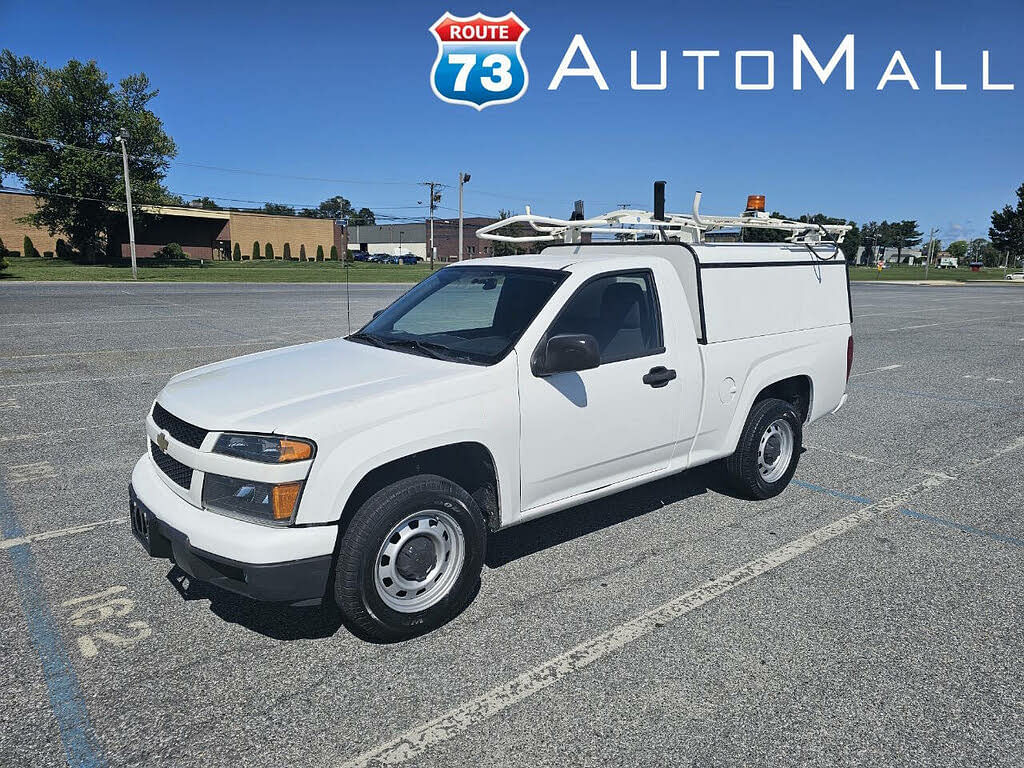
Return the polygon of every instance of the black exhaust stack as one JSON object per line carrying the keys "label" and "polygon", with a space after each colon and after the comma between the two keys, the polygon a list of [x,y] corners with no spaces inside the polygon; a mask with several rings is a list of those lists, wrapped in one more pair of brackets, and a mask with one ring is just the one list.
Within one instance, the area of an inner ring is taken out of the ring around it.
{"label": "black exhaust stack", "polygon": [[660,180],[654,182],[654,220],[665,221],[665,197],[666,181]]}
{"label": "black exhaust stack", "polygon": [[585,219],[584,212],[584,200],[576,200],[574,203],[574,207],[573,212],[570,217],[570,221],[579,221]]}

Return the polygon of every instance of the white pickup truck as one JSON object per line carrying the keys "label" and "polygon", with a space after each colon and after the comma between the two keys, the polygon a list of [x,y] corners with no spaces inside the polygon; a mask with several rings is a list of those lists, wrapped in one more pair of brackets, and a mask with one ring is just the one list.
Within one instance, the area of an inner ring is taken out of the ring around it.
{"label": "white pickup truck", "polygon": [[333,599],[350,629],[369,640],[396,641],[434,628],[464,609],[481,578],[488,533],[718,459],[740,495],[759,500],[781,493],[797,469],[804,427],[843,405],[852,358],[851,310],[846,262],[835,243],[800,239],[780,244],[709,244],[700,241],[712,223],[660,216],[652,227],[660,239],[585,243],[608,222],[531,219],[540,239],[561,241],[537,254],[473,260],[446,267],[418,284],[351,336],[253,354],[197,368],[173,377],[159,394],[146,421],[149,448],[133,470],[130,492],[132,530],[152,556],[169,557],[190,576],[257,599],[307,605]]}

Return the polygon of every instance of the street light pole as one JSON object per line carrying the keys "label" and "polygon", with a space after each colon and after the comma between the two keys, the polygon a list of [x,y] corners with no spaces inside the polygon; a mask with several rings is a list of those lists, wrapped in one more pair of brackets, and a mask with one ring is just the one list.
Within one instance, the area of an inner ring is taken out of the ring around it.
{"label": "street light pole", "polygon": [[934,254],[934,237],[937,230],[933,227],[930,232],[930,236],[928,250],[928,256],[926,257],[925,272],[925,280],[928,280],[929,266]]}
{"label": "street light pole", "polygon": [[461,263],[463,259],[463,187],[470,179],[470,174],[463,172],[459,172],[459,218],[458,241],[458,259]]}
{"label": "street light pole", "polygon": [[133,279],[138,280],[137,267],[135,238],[133,217],[133,213],[126,141],[128,137],[127,131],[123,130],[114,138],[121,144],[122,152],[128,221],[130,245],[131,265]]}

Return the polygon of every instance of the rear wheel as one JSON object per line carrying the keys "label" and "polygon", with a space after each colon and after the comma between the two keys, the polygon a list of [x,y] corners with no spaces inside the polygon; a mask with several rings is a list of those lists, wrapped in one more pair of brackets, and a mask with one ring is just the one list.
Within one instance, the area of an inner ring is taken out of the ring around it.
{"label": "rear wheel", "polygon": [[780,399],[770,398],[755,403],[751,410],[734,454],[725,460],[725,469],[734,488],[743,496],[753,499],[768,499],[782,492],[792,479],[798,464],[802,439],[802,421],[791,403]]}
{"label": "rear wheel", "polygon": [[465,490],[445,478],[433,475],[420,475],[395,482],[372,495],[353,516],[340,542],[335,579],[335,600],[348,625],[366,638],[386,642],[401,640],[432,630],[457,615],[472,601],[482,569],[487,529],[477,504]]}

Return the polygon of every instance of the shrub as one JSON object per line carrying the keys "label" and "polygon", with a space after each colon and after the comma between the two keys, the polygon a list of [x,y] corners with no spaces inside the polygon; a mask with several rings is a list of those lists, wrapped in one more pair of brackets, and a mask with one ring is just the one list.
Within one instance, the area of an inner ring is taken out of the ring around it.
{"label": "shrub", "polygon": [[251,253],[250,260],[259,259],[260,257],[260,245],[258,241],[254,241]]}
{"label": "shrub", "polygon": [[324,250],[322,245],[318,245],[316,253],[316,261],[325,261],[325,255]]}
{"label": "shrub", "polygon": [[330,251],[330,260],[338,260],[338,251],[337,246],[332,244]]}
{"label": "shrub", "polygon": [[299,259],[304,261],[308,260],[306,250],[304,244],[300,244]]}
{"label": "shrub", "polygon": [[26,235],[25,234],[23,242],[23,248],[22,253],[27,257],[38,257],[39,255],[35,248],[30,236]]}
{"label": "shrub", "polygon": [[73,252],[64,239],[58,239],[56,242],[56,257],[60,259],[70,260],[73,256]]}
{"label": "shrub", "polygon": [[53,251],[45,251],[44,250],[43,255],[44,258],[53,259],[55,255]]}
{"label": "shrub", "polygon": [[283,247],[283,260],[291,260],[291,252],[290,243],[286,242]]}
{"label": "shrub", "polygon": [[236,260],[241,261],[242,259],[240,246],[238,242],[235,242],[233,247],[232,256],[232,261]]}
{"label": "shrub", "polygon": [[155,252],[153,258],[158,261],[162,262],[171,261],[178,261],[188,259],[187,255],[179,244],[172,242]]}
{"label": "shrub", "polygon": [[0,239],[0,272],[6,270],[9,266],[9,262],[7,261],[7,257],[10,253],[4,244],[1,237]]}
{"label": "shrub", "polygon": [[266,259],[274,259],[274,251],[272,243],[268,242],[265,246],[264,254]]}

